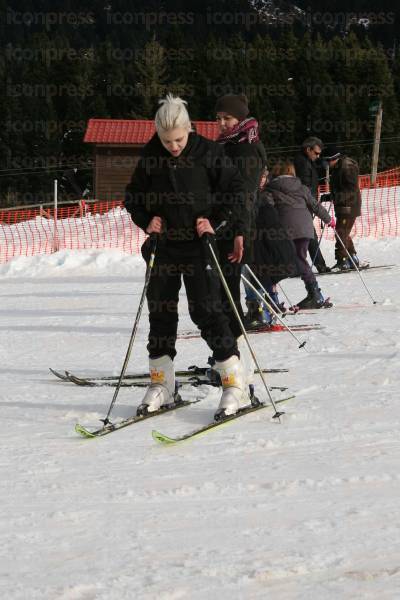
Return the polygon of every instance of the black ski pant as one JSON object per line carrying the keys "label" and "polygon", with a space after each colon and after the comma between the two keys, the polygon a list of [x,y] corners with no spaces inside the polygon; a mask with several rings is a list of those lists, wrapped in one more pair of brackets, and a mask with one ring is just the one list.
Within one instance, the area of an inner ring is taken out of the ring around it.
{"label": "black ski pant", "polygon": [[210,268],[211,262],[205,256],[206,249],[202,247],[202,255],[176,257],[176,253],[168,253],[167,249],[162,249],[157,253],[147,292],[147,297],[149,312],[150,329],[147,348],[151,359],[164,355],[169,355],[173,360],[176,354],[175,348],[177,335],[179,293],[183,279],[186,291],[189,313],[192,320],[199,328],[202,336],[212,350],[214,359],[218,361],[223,361],[235,354],[239,356],[235,337],[229,326],[229,318],[224,314],[221,299],[219,274],[214,269]]}
{"label": "black ski pant", "polygon": [[326,264],[319,245],[319,239],[316,232],[314,227],[314,238],[309,239],[308,250],[309,254],[312,262],[319,271],[320,268],[324,269],[326,268]]}
{"label": "black ski pant", "polygon": [[[220,265],[237,310],[243,323],[244,320],[244,315],[241,303],[241,290],[240,286],[241,282],[241,274],[243,263],[231,263],[228,258],[228,254],[232,252],[232,244],[218,243],[219,259]],[[242,335],[242,331],[239,324],[228,297],[221,283],[222,306],[224,314],[228,317],[230,329],[236,339]]]}
{"label": "black ski pant", "polygon": [[[341,240],[342,240],[345,247],[351,256],[355,255],[356,251],[350,234],[355,222],[356,217],[348,215],[337,215],[336,226],[336,231]],[[348,255],[342,245],[338,239],[336,239],[335,248],[335,257],[338,262],[345,258],[348,259]]]}

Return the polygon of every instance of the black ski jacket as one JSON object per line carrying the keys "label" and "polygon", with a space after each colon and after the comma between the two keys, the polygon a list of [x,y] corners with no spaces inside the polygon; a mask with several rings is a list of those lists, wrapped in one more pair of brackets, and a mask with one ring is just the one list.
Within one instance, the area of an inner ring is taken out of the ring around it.
{"label": "black ski jacket", "polygon": [[199,251],[200,247],[196,226],[197,217],[207,217],[214,228],[224,221],[228,222],[218,235],[223,238],[232,241],[236,235],[248,236],[248,224],[249,218],[245,205],[245,186],[241,175],[224,153],[223,147],[195,133],[190,133],[187,145],[179,157],[175,158],[164,148],[157,134],[147,143],[130,183],[126,188],[125,205],[133,221],[145,231],[154,215],[162,218],[164,227],[161,238],[162,242],[183,252]]}
{"label": "black ski jacket", "polygon": [[234,165],[240,172],[245,182],[246,190],[253,196],[253,200],[255,200],[259,187],[262,170],[266,167],[267,159],[264,144],[260,141],[253,143],[226,143],[224,147],[226,155],[231,159]]}
{"label": "black ski jacket", "polygon": [[254,242],[254,262],[252,269],[263,284],[265,286],[279,282],[280,280],[298,275],[298,269],[296,251],[294,244],[287,233],[279,218],[279,213],[276,208],[267,201],[268,198],[261,191],[258,195],[257,206],[258,204],[258,210],[256,222],[256,234]]}
{"label": "black ski jacket", "polygon": [[294,163],[296,174],[296,176],[300,179],[302,184],[309,188],[314,198],[317,199],[318,194],[319,176],[317,167],[313,161],[309,159],[307,155],[301,150],[294,158]]}
{"label": "black ski jacket", "polygon": [[255,236],[255,226],[257,211],[256,207],[257,203],[257,196],[262,172],[268,162],[264,144],[261,141],[253,143],[229,143],[224,144],[225,154],[232,160],[233,164],[240,172],[244,180],[246,195],[246,207],[249,218],[248,227],[248,236],[245,242],[245,253],[243,259],[243,263],[253,261],[253,245],[251,242]]}

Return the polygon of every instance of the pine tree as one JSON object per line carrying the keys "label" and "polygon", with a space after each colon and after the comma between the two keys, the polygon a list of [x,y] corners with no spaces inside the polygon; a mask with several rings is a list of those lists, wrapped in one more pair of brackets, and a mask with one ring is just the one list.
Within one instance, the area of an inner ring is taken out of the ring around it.
{"label": "pine tree", "polygon": [[163,96],[167,88],[167,69],[165,51],[163,47],[157,40],[154,34],[152,38],[143,48],[142,56],[136,60],[134,64],[136,75],[135,85],[138,101],[136,106],[131,109],[131,116],[135,118],[144,118],[151,119],[154,115],[154,108],[157,104],[158,99]]}
{"label": "pine tree", "polygon": [[374,125],[374,115],[370,111],[372,101],[382,101],[383,115],[381,137],[379,170],[383,170],[394,167],[396,163],[394,159],[398,151],[397,134],[399,129],[400,121],[399,103],[395,91],[394,79],[388,63],[388,58],[381,45],[373,45],[370,40],[366,39],[364,45],[366,53],[363,61],[359,66],[360,76],[363,82],[360,89],[364,92],[358,99],[358,111],[365,122],[364,132],[366,137],[371,139],[371,148]]}

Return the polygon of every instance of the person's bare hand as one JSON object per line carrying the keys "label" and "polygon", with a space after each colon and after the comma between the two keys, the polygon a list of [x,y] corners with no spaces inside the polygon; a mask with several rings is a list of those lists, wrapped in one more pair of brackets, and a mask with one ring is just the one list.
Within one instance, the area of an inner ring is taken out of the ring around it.
{"label": "person's bare hand", "polygon": [[156,216],[151,219],[151,220],[146,230],[147,234],[156,233],[158,234],[161,233],[162,225],[162,221],[161,217]]}
{"label": "person's bare hand", "polygon": [[215,232],[207,218],[199,217],[196,222],[196,229],[199,236],[200,237],[206,233],[214,234]]}
{"label": "person's bare hand", "polygon": [[235,262],[240,263],[243,257],[244,247],[244,240],[243,236],[236,236],[234,239],[234,245],[233,252],[227,255],[230,262],[235,263]]}

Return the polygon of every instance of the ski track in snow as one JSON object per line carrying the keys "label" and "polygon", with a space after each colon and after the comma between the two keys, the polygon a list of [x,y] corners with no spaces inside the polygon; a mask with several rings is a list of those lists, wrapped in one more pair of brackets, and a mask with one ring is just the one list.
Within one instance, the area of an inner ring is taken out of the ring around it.
{"label": "ski track in snow", "polygon": [[[297,334],[308,341],[305,353],[287,333],[250,336],[263,367],[288,367],[290,372],[267,376],[271,385],[287,385],[296,398],[281,406],[286,413],[281,424],[272,421],[270,409],[253,414],[198,439],[175,446],[161,447],[150,438],[153,427],[173,436],[208,423],[218,403],[218,390],[185,388],[184,397],[205,396],[200,403],[95,440],[83,440],[73,432],[76,421],[95,428],[106,413],[114,390],[109,388],[83,388],[55,380],[48,367],[86,374],[120,372],[143,283],[142,259],[113,252],[73,252],[15,260],[0,267],[2,277],[0,317],[0,400],[3,426],[1,439],[0,594],[8,600],[110,600],[297,599],[394,599],[400,596],[400,568],[399,373],[399,267],[362,273],[379,305],[373,306],[356,273],[319,278],[324,295],[331,296],[337,306],[311,315],[288,316],[288,323],[321,323],[325,329]],[[358,241],[359,254],[377,264],[398,263],[400,240]],[[202,339],[178,340],[177,368],[205,364],[209,352]],[[128,371],[147,370],[146,338],[148,327],[145,309]],[[144,389],[124,388],[113,413],[116,418],[130,416],[141,399]],[[305,295],[301,281],[282,282],[286,292],[296,301]],[[180,330],[193,329],[182,294]],[[325,243],[324,254],[333,262],[332,245]],[[263,387],[257,383],[258,396],[264,397]],[[340,308],[356,302],[360,307]]]}

